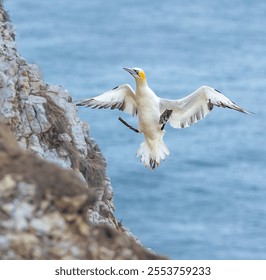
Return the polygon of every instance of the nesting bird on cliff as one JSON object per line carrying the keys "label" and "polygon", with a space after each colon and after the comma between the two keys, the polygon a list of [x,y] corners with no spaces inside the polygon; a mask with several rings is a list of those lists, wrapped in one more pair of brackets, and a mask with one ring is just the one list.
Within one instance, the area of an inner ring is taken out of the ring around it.
{"label": "nesting bird on cliff", "polygon": [[175,128],[183,128],[188,127],[205,117],[215,106],[233,109],[243,113],[249,114],[249,112],[240,107],[230,100],[216,89],[206,86],[202,86],[189,95],[181,99],[175,100],[164,99],[157,96],[148,85],[145,73],[142,69],[136,67],[134,68],[123,68],[135,78],[136,84],[136,91],[133,90],[130,85],[124,84],[117,87],[98,96],[79,101],[75,105],[101,109],[104,108],[117,109],[138,117],[138,129],[133,128],[120,117],[120,121],[133,130],[139,133],[143,133],[145,137],[144,141],[140,146],[137,152],[141,162],[143,162],[145,167],[149,165],[152,170],[160,164],[160,160],[164,160],[169,153],[169,151],[163,141],[164,131],[165,124],[169,121],[170,125]]}

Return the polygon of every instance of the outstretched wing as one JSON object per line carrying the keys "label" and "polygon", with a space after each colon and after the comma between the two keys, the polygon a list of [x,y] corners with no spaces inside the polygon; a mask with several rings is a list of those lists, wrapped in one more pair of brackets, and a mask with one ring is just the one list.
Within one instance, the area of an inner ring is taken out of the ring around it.
{"label": "outstretched wing", "polygon": [[82,106],[101,109],[105,109],[109,108],[113,110],[114,109],[118,109],[134,116],[135,115],[137,114],[137,106],[135,98],[135,93],[131,86],[127,84],[124,84],[117,87],[98,96],[78,101],[76,101],[76,105],[78,106]]}
{"label": "outstretched wing", "polygon": [[160,99],[160,110],[161,114],[167,110],[173,110],[169,119],[171,126],[175,128],[184,128],[190,126],[205,117],[213,108],[215,106],[233,109],[243,113],[250,114],[250,113],[237,105],[222,94],[219,91],[207,86],[203,86],[198,89],[189,95],[184,98],[177,100]]}

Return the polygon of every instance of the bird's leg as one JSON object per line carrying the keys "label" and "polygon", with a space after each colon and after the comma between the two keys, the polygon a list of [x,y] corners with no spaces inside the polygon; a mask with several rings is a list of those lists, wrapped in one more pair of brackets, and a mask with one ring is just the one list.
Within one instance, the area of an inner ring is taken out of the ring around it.
{"label": "bird's leg", "polygon": [[128,124],[127,122],[120,117],[118,119],[126,126],[137,133],[139,133],[141,132],[137,129]]}
{"label": "bird's leg", "polygon": [[173,110],[170,110],[166,109],[161,115],[160,117],[159,124],[162,124],[161,130],[163,130],[165,126],[165,125],[169,119],[171,115]]}

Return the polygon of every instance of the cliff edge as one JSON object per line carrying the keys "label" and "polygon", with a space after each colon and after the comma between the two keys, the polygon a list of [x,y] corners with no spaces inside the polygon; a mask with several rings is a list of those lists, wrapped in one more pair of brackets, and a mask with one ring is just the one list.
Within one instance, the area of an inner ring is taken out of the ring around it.
{"label": "cliff edge", "polygon": [[61,86],[49,85],[44,82],[37,66],[26,62],[17,52],[13,27],[0,1],[0,113],[0,255],[2,259],[155,259],[162,258],[145,249],[137,243],[116,219],[114,215],[113,192],[110,182],[106,175],[106,166],[105,161],[97,145],[89,136],[89,127],[78,118],[76,108],[69,93]]}

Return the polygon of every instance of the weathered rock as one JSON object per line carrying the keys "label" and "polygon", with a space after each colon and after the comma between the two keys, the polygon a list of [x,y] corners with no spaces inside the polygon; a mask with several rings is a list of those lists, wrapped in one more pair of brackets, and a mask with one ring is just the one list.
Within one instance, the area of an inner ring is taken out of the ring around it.
{"label": "weathered rock", "polygon": [[[35,153],[40,157],[67,169],[69,168],[73,169],[87,182],[89,187],[97,189],[98,196],[98,200],[94,207],[90,209],[89,220],[96,224],[108,224],[114,228],[118,226],[113,214],[114,208],[112,197],[112,188],[106,175],[105,166],[105,161],[94,141],[89,137],[87,124],[81,122],[77,115],[77,109],[68,92],[60,86],[48,85],[43,81],[39,70],[36,65],[29,64],[18,54],[14,39],[15,37],[12,24],[8,20],[8,16],[1,5],[0,17],[2,20],[0,23],[1,42],[0,53],[0,116],[8,123],[21,147],[28,149]],[[103,206],[108,215],[102,215],[99,211]]]}
{"label": "weathered rock", "polygon": [[106,225],[96,226],[88,223],[87,217],[88,209],[94,205],[97,200],[97,195],[94,189],[89,189],[73,170],[64,170],[56,165],[45,161],[31,152],[23,151],[5,126],[0,123],[0,259],[7,259],[153,259],[159,257],[149,252],[136,243],[134,239]]}

